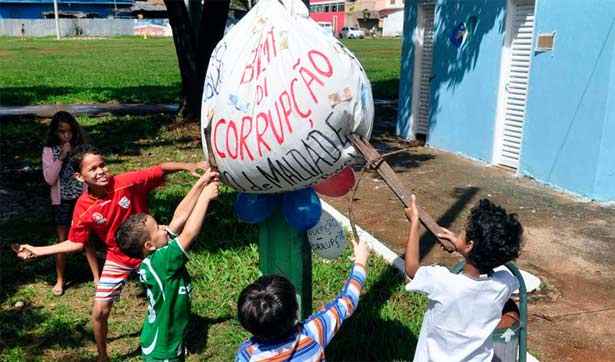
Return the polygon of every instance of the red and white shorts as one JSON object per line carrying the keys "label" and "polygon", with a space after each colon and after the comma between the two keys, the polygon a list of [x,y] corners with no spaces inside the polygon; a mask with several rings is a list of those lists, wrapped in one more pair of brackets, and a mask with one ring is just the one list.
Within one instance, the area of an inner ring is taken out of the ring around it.
{"label": "red and white shorts", "polygon": [[126,283],[131,272],[137,269],[135,268],[123,265],[112,261],[106,260],[98,283],[96,286],[96,291],[95,300],[111,302],[119,299],[121,291]]}

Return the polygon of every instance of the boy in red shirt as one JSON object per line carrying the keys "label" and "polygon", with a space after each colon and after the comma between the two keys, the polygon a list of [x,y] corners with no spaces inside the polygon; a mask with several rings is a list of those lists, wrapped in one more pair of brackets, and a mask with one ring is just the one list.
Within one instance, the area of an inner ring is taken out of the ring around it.
{"label": "boy in red shirt", "polygon": [[92,314],[92,323],[98,351],[98,361],[108,361],[106,347],[107,321],[114,301],[118,299],[130,273],[138,267],[141,260],[128,257],[119,248],[115,239],[116,230],[130,215],[147,212],[147,193],[162,184],[165,174],[181,171],[188,171],[197,176],[196,170],[208,168],[206,162],[194,163],[170,162],[142,170],[124,173],[114,176],[109,173],[102,154],[92,146],[84,145],[76,151],[71,160],[76,171],[76,178],[87,184],[87,191],[80,196],[76,204],[71,227],[66,241],[52,245],[37,247],[25,244],[16,246],[17,255],[23,259],[55,254],[81,251],[88,242],[90,233],[95,233],[105,244],[107,252],[105,263],[96,288],[96,294]]}

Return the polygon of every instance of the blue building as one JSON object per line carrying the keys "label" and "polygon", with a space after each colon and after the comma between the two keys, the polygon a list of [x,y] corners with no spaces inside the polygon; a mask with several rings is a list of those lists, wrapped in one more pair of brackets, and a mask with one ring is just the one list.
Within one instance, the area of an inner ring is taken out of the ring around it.
{"label": "blue building", "polygon": [[406,139],[425,138],[427,144],[490,164],[505,166],[548,185],[602,202],[615,201],[615,1],[609,0],[407,0],[405,8],[397,133]]}
{"label": "blue building", "polygon": [[[104,18],[113,16],[118,13],[130,9],[136,0],[57,0],[58,4],[58,10],[62,17],[76,17],[99,18]],[[53,18],[54,14],[54,9],[53,0],[0,0],[0,19],[30,19]]]}

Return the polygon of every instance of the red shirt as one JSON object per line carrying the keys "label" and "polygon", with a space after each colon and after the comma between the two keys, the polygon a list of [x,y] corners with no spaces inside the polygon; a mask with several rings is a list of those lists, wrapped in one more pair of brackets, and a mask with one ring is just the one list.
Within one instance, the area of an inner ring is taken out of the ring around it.
{"label": "red shirt", "polygon": [[112,177],[107,187],[107,195],[103,198],[96,198],[85,191],[77,200],[68,237],[70,241],[86,244],[89,240],[90,232],[94,233],[105,243],[107,250],[106,259],[130,267],[137,267],[142,260],[127,257],[119,248],[116,242],[115,235],[118,228],[130,215],[147,212],[147,193],[163,183],[164,179],[164,171],[158,166],[142,170],[120,174]]}

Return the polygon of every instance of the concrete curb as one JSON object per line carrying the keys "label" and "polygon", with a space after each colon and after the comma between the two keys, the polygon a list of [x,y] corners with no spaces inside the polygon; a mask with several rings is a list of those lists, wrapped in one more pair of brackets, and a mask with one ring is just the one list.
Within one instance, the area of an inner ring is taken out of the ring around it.
{"label": "concrete curb", "polygon": [[[399,271],[403,276],[405,273],[404,260],[397,254],[390,249],[369,233],[357,225],[357,232],[360,239],[366,240],[374,252],[380,256]],[[332,206],[321,199],[322,209],[327,212],[345,228],[351,229],[350,222],[348,218]]]}

